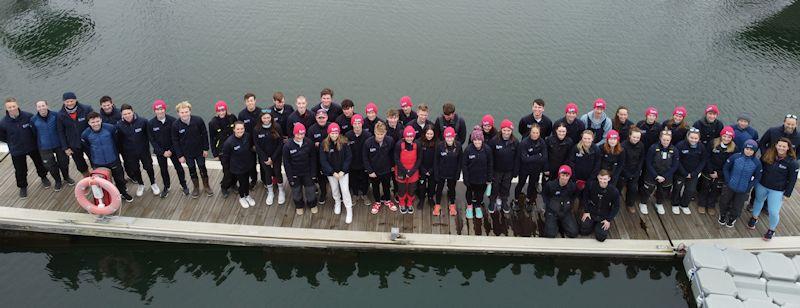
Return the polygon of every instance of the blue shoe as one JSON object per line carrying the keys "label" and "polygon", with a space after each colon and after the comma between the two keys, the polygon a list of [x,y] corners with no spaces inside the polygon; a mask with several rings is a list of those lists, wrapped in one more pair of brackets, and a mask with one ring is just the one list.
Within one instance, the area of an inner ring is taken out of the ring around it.
{"label": "blue shoe", "polygon": [[468,204],[466,207],[466,219],[473,219],[473,206]]}
{"label": "blue shoe", "polygon": [[475,208],[475,218],[480,219],[484,218],[483,217],[482,209],[480,206]]}

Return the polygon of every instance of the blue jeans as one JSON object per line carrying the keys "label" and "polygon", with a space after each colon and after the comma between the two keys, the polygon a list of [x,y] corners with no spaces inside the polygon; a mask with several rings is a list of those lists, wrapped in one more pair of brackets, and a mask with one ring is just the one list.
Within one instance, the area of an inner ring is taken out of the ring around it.
{"label": "blue jeans", "polygon": [[758,217],[762,210],[765,200],[767,203],[769,214],[769,229],[775,231],[780,219],[779,213],[783,200],[783,191],[772,190],[765,187],[758,183],[755,184],[755,198],[752,213],[753,217]]}

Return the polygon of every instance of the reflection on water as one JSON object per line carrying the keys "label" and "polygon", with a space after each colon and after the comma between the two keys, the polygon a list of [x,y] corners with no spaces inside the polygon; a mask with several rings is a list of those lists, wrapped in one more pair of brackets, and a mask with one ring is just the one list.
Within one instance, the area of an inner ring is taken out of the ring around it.
{"label": "reflection on water", "polygon": [[83,45],[90,41],[95,34],[94,29],[94,21],[87,16],[70,9],[60,9],[39,1],[16,1],[16,3],[6,10],[0,17],[0,41],[20,60],[31,67],[39,70],[50,71],[58,67],[65,68],[76,64],[85,52],[80,50]]}
{"label": "reflection on water", "polygon": [[768,18],[761,20],[741,33],[740,36],[746,43],[748,47],[759,50],[768,49],[775,47],[779,48],[800,57],[800,1],[795,1],[794,3],[786,7],[776,14]]}

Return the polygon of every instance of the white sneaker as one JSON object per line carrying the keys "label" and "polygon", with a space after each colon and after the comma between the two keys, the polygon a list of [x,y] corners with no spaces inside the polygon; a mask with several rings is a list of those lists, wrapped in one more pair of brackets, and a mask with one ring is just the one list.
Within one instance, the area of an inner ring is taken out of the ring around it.
{"label": "white sneaker", "polygon": [[661,215],[665,214],[665,210],[663,204],[655,204],[655,207],[658,214]]}
{"label": "white sneaker", "polygon": [[312,214],[314,214],[318,213],[318,207],[312,207],[314,208],[310,208],[312,209],[310,210]]}
{"label": "white sneaker", "polygon": [[348,224],[352,223],[352,208],[351,206],[347,206],[346,209],[346,216],[345,223]]}
{"label": "white sneaker", "polygon": [[335,204],[334,208],[334,212],[337,216],[338,215],[341,213],[341,204],[337,203],[338,204]]}
{"label": "white sneaker", "polygon": [[672,206],[671,209],[672,209],[672,213],[677,215],[680,214],[680,206]]}
{"label": "white sneaker", "polygon": [[158,196],[159,195],[161,191],[158,185],[159,184],[152,184],[151,187],[151,189],[154,195]]}
{"label": "white sneaker", "polygon": [[246,198],[239,198],[239,203],[242,207],[246,209],[249,208],[249,204]]}
{"label": "white sneaker", "polygon": [[136,195],[138,197],[144,196],[143,195],[145,187],[144,185],[140,184],[137,186]]}
{"label": "white sneaker", "polygon": [[648,210],[647,205],[643,203],[640,203],[639,205],[639,209],[641,214],[646,215],[649,213]]}
{"label": "white sneaker", "polygon": [[270,189],[266,198],[265,203],[268,205],[272,205],[274,201],[274,192]]}
{"label": "white sneaker", "polygon": [[502,206],[502,202],[501,199],[497,198],[495,202],[496,206]]}
{"label": "white sneaker", "polygon": [[249,206],[255,206],[256,204],[255,200],[249,195],[245,197],[245,199],[247,202]]}
{"label": "white sneaker", "polygon": [[282,206],[285,202],[285,190],[283,186],[283,184],[279,184],[278,200],[278,204]]}
{"label": "white sneaker", "polygon": [[682,213],[687,215],[691,214],[691,211],[689,207],[681,207],[681,211],[684,212]]}

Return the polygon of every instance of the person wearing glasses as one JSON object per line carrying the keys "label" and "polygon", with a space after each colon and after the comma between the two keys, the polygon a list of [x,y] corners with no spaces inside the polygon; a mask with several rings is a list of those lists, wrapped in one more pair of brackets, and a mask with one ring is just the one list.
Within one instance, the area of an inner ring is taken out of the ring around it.
{"label": "person wearing glasses", "polygon": [[791,196],[798,177],[798,165],[796,152],[791,141],[786,138],[780,138],[766,151],[762,155],[763,172],[760,180],[755,186],[755,199],[751,217],[747,225],[750,230],[755,229],[760,213],[766,201],[767,203],[769,218],[769,228],[762,238],[767,242],[773,238],[780,219],[780,211],[782,204]]}
{"label": "person wearing glasses", "polygon": [[793,146],[793,150],[797,153],[797,147],[800,142],[800,135],[797,130],[798,115],[793,114],[786,114],[782,125],[770,128],[759,141],[759,147],[762,155],[777,142],[781,138],[787,138]]}

